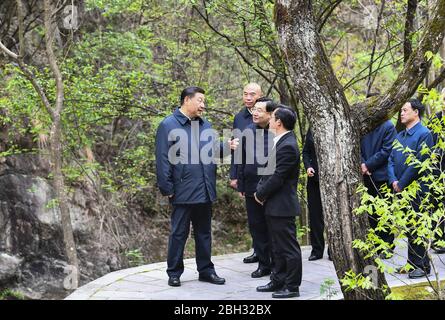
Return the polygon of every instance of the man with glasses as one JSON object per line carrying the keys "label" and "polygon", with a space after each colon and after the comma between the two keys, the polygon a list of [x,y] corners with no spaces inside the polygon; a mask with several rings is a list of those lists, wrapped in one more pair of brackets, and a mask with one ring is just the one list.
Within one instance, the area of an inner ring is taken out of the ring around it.
{"label": "man with glasses", "polygon": [[238,166],[237,172],[238,190],[241,197],[245,199],[246,208],[248,219],[249,230],[251,234],[256,255],[259,261],[257,270],[251,273],[251,278],[259,278],[270,274],[272,269],[270,248],[269,233],[267,227],[264,207],[256,202],[253,196],[256,190],[259,181],[261,177],[258,172],[259,168],[264,165],[273,143],[273,133],[268,130],[271,115],[276,106],[272,99],[265,97],[260,97],[256,102],[252,112],[253,123],[246,128],[241,141],[242,159],[242,164]]}

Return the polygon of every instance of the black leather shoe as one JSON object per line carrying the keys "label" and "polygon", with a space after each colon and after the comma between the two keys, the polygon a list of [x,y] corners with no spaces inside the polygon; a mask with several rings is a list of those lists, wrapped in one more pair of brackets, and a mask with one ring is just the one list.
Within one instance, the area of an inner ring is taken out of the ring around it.
{"label": "black leather shoe", "polygon": [[173,287],[177,287],[181,286],[181,283],[179,277],[174,276],[170,276],[168,281],[168,285]]}
{"label": "black leather shoe", "polygon": [[216,273],[212,273],[214,274],[206,275],[199,275],[199,281],[208,282],[214,284],[222,285],[225,283],[225,279],[218,276],[217,275]]}
{"label": "black leather shoe", "polygon": [[258,268],[256,271],[252,272],[251,277],[254,278],[258,278],[272,274],[270,269],[264,269]]}
{"label": "black leather shoe", "polygon": [[243,261],[245,263],[255,263],[259,261],[258,256],[257,258],[256,252],[253,252],[253,254],[249,256],[244,258]]}
{"label": "black leather shoe", "polygon": [[311,254],[308,259],[309,261],[313,261],[317,260],[322,259],[322,256],[316,255],[315,254]]}
{"label": "black leather shoe", "polygon": [[277,291],[272,294],[272,298],[287,298],[298,297],[300,296],[299,292],[299,288],[294,288],[291,290],[288,288],[286,287],[281,290]]}
{"label": "black leather shoe", "polygon": [[267,284],[263,286],[258,286],[256,289],[257,292],[272,292],[283,289],[281,288],[284,286],[274,281],[272,281]]}
{"label": "black leather shoe", "polygon": [[430,270],[427,269],[426,271],[420,268],[417,268],[410,272],[409,272],[408,276],[410,279],[414,279],[418,278],[425,277],[430,274]]}

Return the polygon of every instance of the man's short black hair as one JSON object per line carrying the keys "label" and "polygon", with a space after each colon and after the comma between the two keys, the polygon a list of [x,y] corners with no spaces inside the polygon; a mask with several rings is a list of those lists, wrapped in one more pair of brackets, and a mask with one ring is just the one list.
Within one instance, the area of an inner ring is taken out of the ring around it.
{"label": "man's short black hair", "polygon": [[420,100],[415,98],[416,99],[411,99],[408,101],[413,109],[417,109],[419,114],[419,117],[422,117],[425,110],[425,106],[422,104]]}
{"label": "man's short black hair", "polygon": [[274,111],[278,108],[279,104],[273,101],[269,101],[268,103],[267,101],[266,108],[266,112],[269,112],[270,113]]}
{"label": "man's short black hair", "polygon": [[255,103],[260,102],[267,102],[274,101],[270,98],[265,96],[258,98]]}
{"label": "man's short black hair", "polygon": [[284,105],[280,104],[279,104],[275,111],[275,119],[277,120],[279,119],[282,123],[284,128],[291,131],[294,130],[296,122],[296,114],[294,110]]}
{"label": "man's short black hair", "polygon": [[193,98],[196,93],[200,93],[205,94],[204,88],[203,90],[202,88],[195,86],[185,88],[181,93],[180,98],[180,105],[182,106],[184,103],[185,97]]}
{"label": "man's short black hair", "polygon": [[258,98],[255,103],[260,102],[265,102],[266,104],[266,112],[268,112],[268,113],[272,112],[277,108],[278,104],[271,99],[271,98],[263,96],[263,97]]}

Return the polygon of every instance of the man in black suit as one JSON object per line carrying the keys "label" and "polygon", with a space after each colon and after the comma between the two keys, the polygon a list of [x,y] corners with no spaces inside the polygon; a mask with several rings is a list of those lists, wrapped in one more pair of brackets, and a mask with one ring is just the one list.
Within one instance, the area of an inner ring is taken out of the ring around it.
{"label": "man in black suit", "polygon": [[316,157],[315,145],[310,127],[307,132],[302,154],[304,166],[307,171],[307,196],[309,215],[310,238],[312,250],[308,260],[311,261],[322,259],[325,247],[324,232],[324,219],[323,215],[320,191],[317,156]]}
{"label": "man in black suit", "polygon": [[273,292],[272,298],[283,298],[298,297],[302,278],[302,265],[301,250],[296,237],[296,230],[295,217],[301,212],[296,192],[298,180],[300,160],[297,142],[293,131],[296,121],[296,116],[293,110],[282,105],[274,111],[270,121],[269,128],[275,131],[274,146],[268,159],[267,165],[263,173],[259,173],[264,175],[258,184],[257,191],[254,195],[257,202],[264,205],[267,225],[270,233],[274,266],[274,272],[269,283],[256,289],[259,292]]}

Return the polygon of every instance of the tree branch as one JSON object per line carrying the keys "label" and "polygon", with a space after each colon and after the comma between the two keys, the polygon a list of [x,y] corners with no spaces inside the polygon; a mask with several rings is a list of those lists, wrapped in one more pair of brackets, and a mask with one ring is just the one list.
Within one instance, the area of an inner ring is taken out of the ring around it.
{"label": "tree branch", "polygon": [[414,21],[416,13],[418,2],[418,0],[408,0],[408,4],[405,22],[404,37],[404,62],[406,63],[412,53],[412,35],[414,31]]}
{"label": "tree branch", "polygon": [[319,16],[317,20],[317,31],[320,33],[327,21],[337,7],[337,6],[341,4],[342,0],[337,0],[333,3],[328,5]]}
{"label": "tree branch", "polygon": [[387,92],[383,95],[379,97],[369,99],[363,103],[354,105],[353,111],[355,116],[359,123],[362,134],[365,134],[374,128],[380,123],[387,119],[391,118],[398,110],[416,91],[419,85],[425,77],[431,64],[426,57],[426,52],[437,52],[441,45],[445,34],[445,0],[438,0],[433,18],[430,21],[424,33],[416,50],[412,53],[405,66],[398,78]]}

